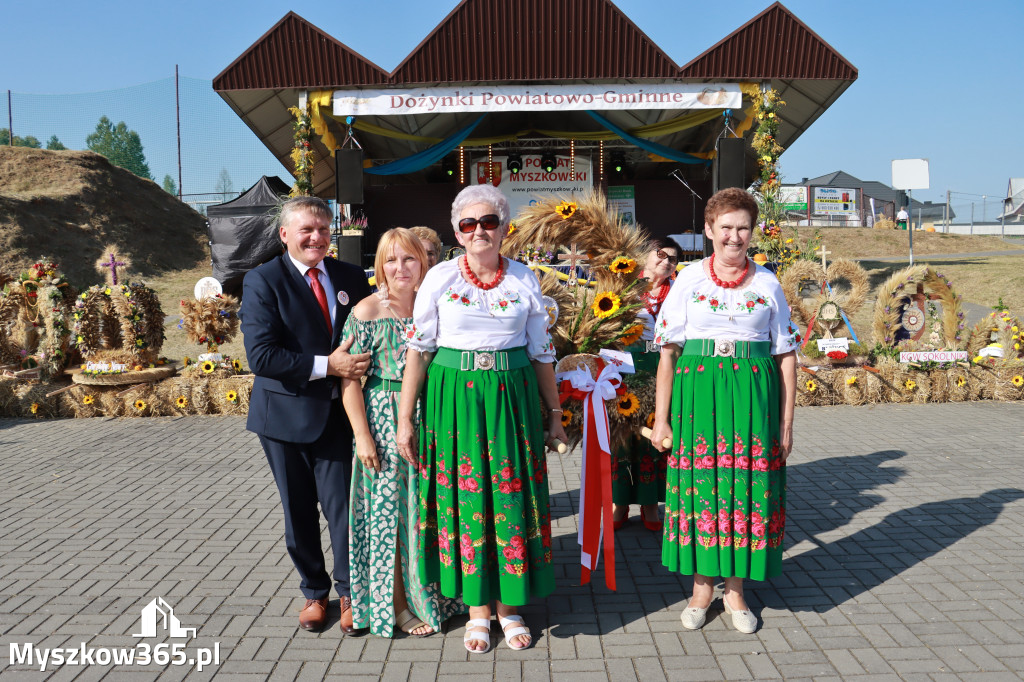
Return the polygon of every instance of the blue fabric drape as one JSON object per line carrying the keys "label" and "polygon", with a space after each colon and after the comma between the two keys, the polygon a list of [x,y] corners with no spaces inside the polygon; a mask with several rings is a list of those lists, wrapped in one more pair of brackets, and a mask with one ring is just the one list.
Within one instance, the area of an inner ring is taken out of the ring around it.
{"label": "blue fabric drape", "polygon": [[365,173],[379,175],[397,175],[415,172],[437,163],[460,144],[477,126],[486,114],[481,114],[475,121],[436,144],[422,151],[407,157],[386,164],[365,169]]}
{"label": "blue fabric drape", "polygon": [[710,165],[711,161],[703,159],[675,150],[663,145],[631,135],[602,116],[594,111],[586,111],[590,116],[608,130],[613,132],[620,137],[636,146],[674,161],[689,164],[697,164]]}

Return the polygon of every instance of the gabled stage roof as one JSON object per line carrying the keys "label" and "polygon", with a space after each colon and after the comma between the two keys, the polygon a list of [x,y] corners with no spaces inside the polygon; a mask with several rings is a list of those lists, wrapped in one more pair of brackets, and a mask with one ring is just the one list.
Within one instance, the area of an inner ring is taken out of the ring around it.
{"label": "gabled stage roof", "polygon": [[[681,68],[609,0],[462,0],[390,74],[291,11],[214,79],[213,87],[287,168],[291,168],[292,120],[287,108],[297,105],[301,91],[401,87],[438,84],[515,83],[654,83],[752,81],[772,85],[785,100],[778,141],[789,147],[858,77],[855,68],[778,1]],[[507,112],[489,114],[472,136],[483,139],[524,130],[598,131],[586,112]],[[467,123],[467,115],[412,115],[360,119],[400,134],[441,138]],[[657,143],[695,155],[711,151],[723,127],[720,116],[698,126],[654,138]],[[385,162],[424,150],[426,143],[382,136],[357,134],[368,159]],[[679,115],[680,111],[639,109],[600,112],[616,125],[625,129],[665,122]],[[333,197],[334,167],[328,151],[316,141],[315,192],[322,196]],[[631,163],[646,163],[649,157],[630,146]],[[733,111],[732,128],[743,128],[744,111]],[[552,138],[535,144],[568,147],[568,141]],[[337,122],[329,123],[339,141],[344,136]],[[751,153],[748,173],[753,177],[755,167]],[[752,135],[754,126],[747,124],[745,136]],[[406,177],[406,181],[423,181],[424,177]]]}

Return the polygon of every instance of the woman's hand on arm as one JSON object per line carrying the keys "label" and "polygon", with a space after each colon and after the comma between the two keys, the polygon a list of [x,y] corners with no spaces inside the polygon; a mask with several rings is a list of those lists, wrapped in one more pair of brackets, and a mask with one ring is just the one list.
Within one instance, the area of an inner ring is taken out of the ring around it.
{"label": "woman's hand on arm", "polygon": [[542,402],[548,417],[546,445],[553,450],[558,450],[556,440],[561,443],[567,443],[568,439],[561,421],[563,413],[561,409],[556,384],[553,364],[544,362],[532,361],[537,379]]}
{"label": "woman's hand on arm", "polygon": [[672,395],[672,387],[674,379],[674,369],[680,353],[680,347],[675,344],[662,345],[656,379],[656,397],[655,418],[651,438],[651,442],[656,449],[663,452],[670,448],[663,443],[667,440],[671,443],[673,435],[669,420]]}

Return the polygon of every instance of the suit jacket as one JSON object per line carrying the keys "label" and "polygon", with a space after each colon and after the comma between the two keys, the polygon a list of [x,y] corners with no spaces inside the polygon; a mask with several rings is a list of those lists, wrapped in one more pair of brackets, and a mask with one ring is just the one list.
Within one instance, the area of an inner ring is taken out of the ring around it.
{"label": "suit jacket", "polygon": [[335,292],[347,292],[348,303],[338,303],[331,334],[310,286],[285,253],[280,256],[248,272],[243,281],[243,296],[239,315],[249,364],[256,376],[249,402],[247,429],[272,439],[295,443],[312,443],[320,437],[327,423],[333,391],[340,383],[336,376],[310,381],[315,355],[329,355],[338,344],[342,328],[352,307],[371,293],[365,274],[359,267],[330,258],[323,260]]}

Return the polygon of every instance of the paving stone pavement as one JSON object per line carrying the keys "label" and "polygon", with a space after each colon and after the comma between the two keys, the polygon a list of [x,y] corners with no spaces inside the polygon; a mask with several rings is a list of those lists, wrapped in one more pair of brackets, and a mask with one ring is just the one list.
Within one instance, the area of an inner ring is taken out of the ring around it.
{"label": "paving stone pavement", "polygon": [[[0,421],[0,678],[21,680],[222,679],[543,680],[547,679],[672,680],[814,679],[883,680],[1018,680],[1024,670],[1024,478],[1020,448],[1024,440],[1024,403],[982,403],[799,408],[789,475],[788,536],[782,577],[748,586],[748,600],[762,624],[755,635],[742,635],[726,625],[717,599],[703,631],[683,631],[678,620],[691,582],[661,568],[659,538],[634,520],[616,535],[620,590],[608,592],[599,569],[592,585],[580,586],[575,539],[579,460],[575,453],[550,458],[553,528],[558,588],[555,594],[522,610],[537,639],[533,649],[515,653],[500,642],[489,654],[470,656],[462,647],[465,617],[454,618],[446,635],[422,638],[343,637],[336,625],[317,635],[297,629],[298,580],[283,547],[283,522],[276,490],[256,438],[243,430],[243,419],[226,417]],[[159,596],[172,608],[181,626],[198,629],[193,639],[142,638],[142,609]],[[185,665],[101,665],[99,650],[127,648],[186,659]],[[94,665],[20,663],[30,644],[40,651],[85,648],[93,651]],[[186,661],[216,646],[220,663],[198,670]],[[183,653],[157,647],[161,643],[185,642]]]}

